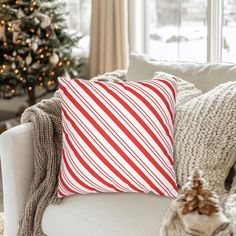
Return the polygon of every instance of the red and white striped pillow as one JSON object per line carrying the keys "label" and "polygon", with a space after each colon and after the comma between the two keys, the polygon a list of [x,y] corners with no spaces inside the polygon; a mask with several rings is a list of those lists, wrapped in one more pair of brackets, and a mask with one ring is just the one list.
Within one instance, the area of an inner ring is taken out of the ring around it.
{"label": "red and white striped pillow", "polygon": [[178,192],[173,165],[173,128],[177,81],[173,76],[168,75],[152,80],[137,82],[99,82],[78,80],[72,80],[64,78],[59,79],[62,104],[63,142],[62,160],[59,181],[58,197],[62,197],[77,193],[81,194],[103,192],[153,192],[158,195],[163,195],[176,198]]}

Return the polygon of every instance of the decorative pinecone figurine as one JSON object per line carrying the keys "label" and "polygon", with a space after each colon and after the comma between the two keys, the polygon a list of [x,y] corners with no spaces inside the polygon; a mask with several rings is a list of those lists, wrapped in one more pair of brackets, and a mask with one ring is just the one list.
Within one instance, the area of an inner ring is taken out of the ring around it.
{"label": "decorative pinecone figurine", "polygon": [[223,231],[225,236],[230,235],[229,220],[225,216],[221,207],[218,196],[213,192],[208,189],[208,186],[202,175],[202,171],[194,170],[192,174],[188,179],[187,183],[183,186],[182,191],[179,195],[178,199],[176,199],[174,205],[179,217],[183,224],[186,232],[192,235],[196,235],[207,236],[217,235]]}
{"label": "decorative pinecone figurine", "polygon": [[188,182],[184,185],[182,190],[182,194],[180,194],[178,201],[184,203],[184,206],[182,210],[182,214],[184,215],[194,211],[198,211],[199,214],[207,215],[209,216],[216,212],[219,212],[220,209],[218,196],[213,192],[208,189],[207,186],[206,182],[202,176],[202,172],[197,170],[195,170],[192,175],[188,178]]}

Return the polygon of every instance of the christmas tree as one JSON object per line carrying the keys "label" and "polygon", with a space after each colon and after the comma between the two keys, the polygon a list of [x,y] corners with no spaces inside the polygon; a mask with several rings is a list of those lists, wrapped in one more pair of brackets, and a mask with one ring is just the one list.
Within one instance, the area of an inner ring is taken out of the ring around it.
{"label": "christmas tree", "polygon": [[64,16],[65,14],[64,10],[65,8],[62,3],[54,0],[49,1],[43,0],[0,0],[0,98],[10,98],[27,94],[28,96],[28,104],[33,105],[37,101],[36,88],[43,89],[41,95],[54,90],[57,88],[57,78],[67,72],[72,76],[77,76],[79,69],[79,58],[72,58],[71,51],[72,47],[77,46],[80,39],[76,34],[69,34]]}

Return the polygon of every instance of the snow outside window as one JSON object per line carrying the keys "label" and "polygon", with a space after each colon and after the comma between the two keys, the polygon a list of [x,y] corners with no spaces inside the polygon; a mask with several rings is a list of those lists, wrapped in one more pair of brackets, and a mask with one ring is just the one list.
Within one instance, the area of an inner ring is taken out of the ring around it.
{"label": "snow outside window", "polygon": [[236,62],[236,9],[236,0],[224,0],[224,5],[223,13],[224,11],[223,20],[223,25],[222,32],[223,36],[222,43],[222,61]]}
{"label": "snow outside window", "polygon": [[[134,4],[140,3],[140,10],[134,22],[139,20],[140,16],[144,19],[143,29],[137,27],[136,31],[145,32],[141,47],[132,47],[134,42],[131,41],[131,50],[147,53],[152,57],[162,60],[171,60],[188,61],[205,62],[209,61],[214,62],[220,61],[229,62],[236,62],[236,45],[235,41],[236,37],[236,0],[128,0]],[[134,8],[129,7],[129,12],[134,11]],[[131,21],[130,25],[136,27]]]}
{"label": "snow outside window", "polygon": [[77,32],[80,35],[84,37],[79,41],[79,46],[78,44],[79,49],[75,49],[75,53],[77,53],[82,57],[88,57],[89,53],[90,41],[90,27],[91,9],[92,1],[90,0],[65,0],[66,6],[66,10],[68,13],[66,16],[68,24],[69,30],[73,33]]}
{"label": "snow outside window", "polygon": [[170,60],[191,61],[206,61],[207,55],[207,48],[206,50],[207,42],[207,6],[205,0],[184,0],[180,1],[166,0],[149,0],[149,9],[150,13],[149,18],[149,36],[148,40],[150,56],[160,59]]}

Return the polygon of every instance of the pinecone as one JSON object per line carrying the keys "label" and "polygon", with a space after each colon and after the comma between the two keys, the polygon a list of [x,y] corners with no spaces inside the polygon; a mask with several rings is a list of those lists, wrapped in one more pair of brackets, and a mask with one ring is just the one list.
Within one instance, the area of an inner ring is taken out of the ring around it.
{"label": "pinecone", "polygon": [[188,179],[187,183],[183,186],[182,192],[179,196],[178,202],[182,203],[183,208],[182,209],[182,214],[184,215],[194,211],[198,211],[199,214],[207,215],[208,216],[212,215],[212,214],[220,211],[220,209],[218,197],[215,193],[209,190],[206,182],[203,178],[202,176],[202,172],[198,170],[194,170],[192,174]]}

